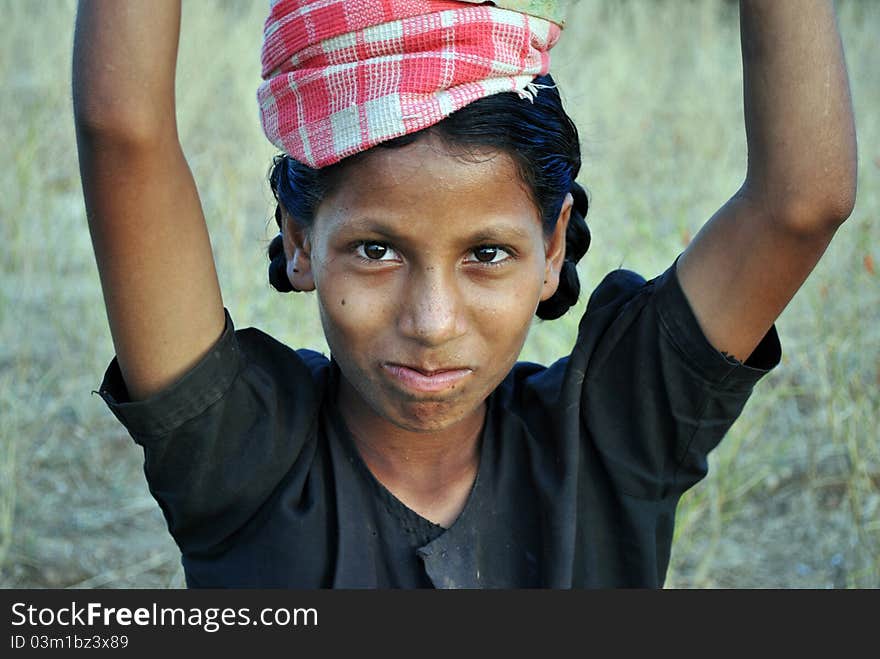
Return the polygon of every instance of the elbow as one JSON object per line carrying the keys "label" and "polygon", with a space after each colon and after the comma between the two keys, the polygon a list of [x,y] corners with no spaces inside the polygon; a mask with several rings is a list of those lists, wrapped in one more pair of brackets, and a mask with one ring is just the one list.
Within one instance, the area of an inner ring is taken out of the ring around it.
{"label": "elbow", "polygon": [[797,234],[809,235],[834,233],[851,215],[854,209],[856,198],[856,187],[854,179],[852,185],[844,185],[820,195],[805,195],[801,198],[792,200],[783,205],[775,215],[778,221],[787,229]]}
{"label": "elbow", "polygon": [[[169,126],[153,118],[143,116],[137,112],[97,111],[88,108],[74,107],[74,118],[78,140],[98,144],[115,144],[136,147],[153,145],[169,130]],[[172,123],[170,129],[176,132],[176,126]]]}
{"label": "elbow", "polygon": [[838,227],[850,217],[855,207],[857,187],[854,176],[852,183],[843,189],[836,195],[829,197],[824,208],[824,214],[829,224]]}
{"label": "elbow", "polygon": [[148,144],[172,131],[176,137],[176,121],[173,93],[148,84],[135,85],[119,76],[106,75],[83,64],[74,65],[71,88],[73,116],[78,138],[99,143]]}
{"label": "elbow", "polygon": [[[854,162],[851,166],[839,168],[834,176],[824,176],[805,183],[794,185],[789,182],[783,186],[775,186],[775,194],[763,186],[764,194],[755,194],[755,186],[747,185],[743,193],[760,206],[768,217],[772,218],[777,224],[794,234],[808,236],[833,233],[849,218],[855,208],[857,185],[856,167]],[[787,193],[779,194],[780,188],[785,189]]]}
{"label": "elbow", "polygon": [[833,171],[837,173],[826,178],[832,183],[819,198],[818,207],[821,212],[820,219],[836,228],[849,218],[854,209],[857,196],[858,160],[855,143],[853,139],[852,151],[841,164]]}
{"label": "elbow", "polygon": [[176,124],[173,105],[165,107],[139,102],[137,98],[120,93],[103,82],[84,80],[84,76],[75,76],[73,86],[73,113],[78,139],[93,143],[135,145],[148,145],[165,135],[176,134]]}
{"label": "elbow", "polygon": [[841,195],[837,197],[828,197],[821,200],[807,199],[789,203],[772,214],[778,224],[791,234],[803,236],[827,235],[835,233],[840,226],[848,219],[854,209],[854,195]]}

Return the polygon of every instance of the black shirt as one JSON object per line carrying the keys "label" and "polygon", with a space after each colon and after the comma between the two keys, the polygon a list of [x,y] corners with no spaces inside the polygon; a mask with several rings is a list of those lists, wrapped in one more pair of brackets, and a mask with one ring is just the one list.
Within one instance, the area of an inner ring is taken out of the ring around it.
{"label": "black shirt", "polygon": [[740,414],[756,382],[778,363],[782,352],[774,326],[744,365],[714,349],[704,337],[681,289],[674,266],[649,282],[629,270],[611,271],[591,295],[572,354],[547,367],[520,361],[489,398],[481,440],[478,474],[462,513],[448,530],[410,510],[376,480],[360,456],[334,404],[339,373],[336,362],[310,350],[292,350],[256,329],[235,330],[227,311],[225,331],[213,349],[183,378],[147,401],[130,402],[115,358],[108,368],[99,393],[145,453],[145,474],[181,552],[188,587],[404,588],[426,587],[661,587],[670,557],[675,510],[681,494],[706,475],[708,455]]}

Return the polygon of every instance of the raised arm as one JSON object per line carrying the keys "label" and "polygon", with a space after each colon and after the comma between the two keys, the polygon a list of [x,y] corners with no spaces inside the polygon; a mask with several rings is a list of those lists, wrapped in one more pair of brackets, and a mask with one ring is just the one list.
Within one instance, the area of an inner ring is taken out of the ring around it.
{"label": "raised arm", "polygon": [[748,169],[743,187],[705,225],[679,259],[678,274],[683,289],[707,338],[716,348],[745,361],[821,258],[839,225],[851,214],[855,199],[857,159],[855,131],[845,63],[832,0],[741,0],[740,8]]}
{"label": "raised arm", "polygon": [[210,242],[197,190],[179,143],[176,124],[174,88],[180,21],[180,0],[80,0],[77,14],[73,58],[73,99],[80,167],[87,215],[111,331],[120,368],[132,399],[143,399],[169,385],[195,364],[220,336],[224,326],[223,307]]}

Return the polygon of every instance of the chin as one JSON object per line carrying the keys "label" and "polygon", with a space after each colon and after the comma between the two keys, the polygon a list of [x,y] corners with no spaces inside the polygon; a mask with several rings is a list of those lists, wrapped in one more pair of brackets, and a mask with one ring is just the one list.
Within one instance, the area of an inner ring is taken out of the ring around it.
{"label": "chin", "polygon": [[401,408],[395,409],[393,415],[385,415],[388,420],[403,429],[412,432],[437,432],[449,429],[465,420],[472,414],[479,410],[482,403],[465,409],[461,406],[447,401],[424,401],[407,403]]}

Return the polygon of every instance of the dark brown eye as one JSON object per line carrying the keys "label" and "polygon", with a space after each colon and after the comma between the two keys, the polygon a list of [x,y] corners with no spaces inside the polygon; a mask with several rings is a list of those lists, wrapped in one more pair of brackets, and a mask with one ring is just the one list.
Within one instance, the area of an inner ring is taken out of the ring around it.
{"label": "dark brown eye", "polygon": [[381,260],[386,254],[388,250],[387,246],[380,243],[364,243],[362,247],[366,257],[373,260]]}
{"label": "dark brown eye", "polygon": [[495,260],[499,252],[499,248],[490,246],[484,246],[474,250],[473,253],[477,261],[487,263]]}

